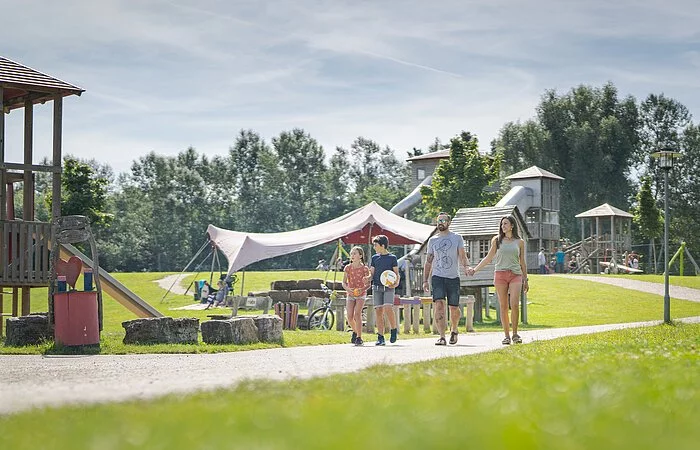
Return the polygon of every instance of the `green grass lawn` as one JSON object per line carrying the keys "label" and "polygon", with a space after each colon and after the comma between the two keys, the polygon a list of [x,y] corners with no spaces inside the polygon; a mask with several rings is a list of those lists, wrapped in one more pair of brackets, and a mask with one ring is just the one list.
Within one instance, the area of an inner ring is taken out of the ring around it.
{"label": "green grass lawn", "polygon": [[[654,320],[663,318],[663,299],[659,296],[588,281],[547,276],[530,275],[531,290],[528,296],[528,324],[525,328],[561,327]],[[104,328],[99,352],[109,354],[142,353],[194,353],[232,351],[276,347],[276,344],[230,345],[208,345],[201,342],[197,345],[161,345],[147,346],[123,344],[124,330],[121,323],[137,317],[109,296],[104,296]],[[121,282],[165,315],[175,317],[197,317],[201,321],[208,320],[207,315],[214,313],[226,313],[225,308],[208,311],[176,310],[171,309],[193,303],[193,296],[170,294],[162,301],[165,291],[155,282],[171,273],[125,273],[113,275]],[[283,272],[246,272],[244,292],[270,289],[270,281],[297,279],[324,278],[325,272]],[[346,342],[349,338],[347,332],[334,332],[284,331],[285,346],[329,344]],[[671,299],[671,318],[700,316],[700,303]],[[42,345],[17,348],[0,345],[0,353],[18,353],[33,354],[70,352],[70,350],[53,348],[53,342]],[[33,289],[32,294],[32,311],[47,311],[47,289]],[[495,311],[491,318],[475,326],[477,331],[493,331],[501,327],[495,321]],[[4,310],[9,312],[11,303],[8,295],[4,297]],[[401,338],[426,337],[421,326],[419,335],[401,335]],[[241,315],[260,312],[241,311]],[[189,280],[184,283],[185,288]]]}
{"label": "green grass lawn", "polygon": [[381,447],[391,449],[412,448],[555,449],[695,449],[700,439],[697,418],[700,414],[700,325],[683,324],[617,331],[532,343],[483,354],[398,366],[376,366],[357,373],[300,381],[277,382],[249,381],[229,390],[124,403],[37,410],[0,417],[0,448],[32,448],[55,449],[82,448],[222,448],[309,449]]}

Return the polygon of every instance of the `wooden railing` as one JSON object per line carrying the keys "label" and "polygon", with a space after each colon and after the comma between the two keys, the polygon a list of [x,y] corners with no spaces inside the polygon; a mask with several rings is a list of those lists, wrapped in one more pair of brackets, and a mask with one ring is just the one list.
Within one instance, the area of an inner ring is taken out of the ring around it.
{"label": "wooden railing", "polygon": [[49,257],[51,234],[51,224],[46,222],[24,221],[0,221],[0,286],[8,287],[13,286],[48,286],[50,275]]}

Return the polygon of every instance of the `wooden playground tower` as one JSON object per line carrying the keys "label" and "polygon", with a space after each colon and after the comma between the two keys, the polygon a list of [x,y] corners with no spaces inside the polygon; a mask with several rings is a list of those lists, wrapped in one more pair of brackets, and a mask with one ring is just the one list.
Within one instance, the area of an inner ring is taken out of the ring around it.
{"label": "wooden playground tower", "polygon": [[590,268],[592,273],[600,273],[603,269],[601,262],[613,263],[623,266],[622,255],[631,249],[631,224],[633,215],[606,203],[574,216],[581,220],[581,241],[568,247],[566,251],[571,258],[574,253],[580,253],[581,266]]}
{"label": "wooden playground tower", "polygon": [[[35,221],[35,172],[47,172],[52,174],[52,204],[51,217],[53,222],[60,217],[61,191],[63,97],[82,94],[84,90],[0,56],[0,167],[0,337],[2,333],[3,316],[27,315],[31,312],[30,295],[31,288],[50,286],[50,253],[52,238],[52,223]],[[37,165],[33,163],[34,105],[50,102],[53,108],[52,133],[52,165]],[[5,146],[5,114],[24,108],[23,163],[6,161]],[[22,220],[15,218],[15,186],[18,182],[22,184],[22,196],[21,200]],[[11,295],[12,301],[11,313],[3,311],[3,299],[4,295]]]}

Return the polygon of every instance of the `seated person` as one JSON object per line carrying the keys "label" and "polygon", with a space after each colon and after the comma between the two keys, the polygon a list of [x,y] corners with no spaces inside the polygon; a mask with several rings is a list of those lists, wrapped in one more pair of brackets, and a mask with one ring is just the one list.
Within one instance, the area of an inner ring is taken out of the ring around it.
{"label": "seated person", "polygon": [[228,287],[223,280],[219,280],[217,285],[218,289],[216,293],[215,298],[213,302],[213,307],[224,307],[226,302],[226,298],[228,294]]}

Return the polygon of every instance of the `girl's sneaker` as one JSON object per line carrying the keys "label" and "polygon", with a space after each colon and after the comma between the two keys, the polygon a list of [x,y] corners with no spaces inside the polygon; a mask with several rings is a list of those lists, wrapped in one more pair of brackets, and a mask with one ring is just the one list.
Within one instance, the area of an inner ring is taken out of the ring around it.
{"label": "girl's sneaker", "polygon": [[378,339],[376,343],[374,344],[377,346],[384,346],[386,345],[384,336],[380,334],[378,334]]}
{"label": "girl's sneaker", "polygon": [[356,332],[352,332],[351,343],[351,344],[355,344],[357,339],[357,334]]}
{"label": "girl's sneaker", "polygon": [[361,337],[357,337],[354,343],[355,346],[363,346],[364,343]]}

